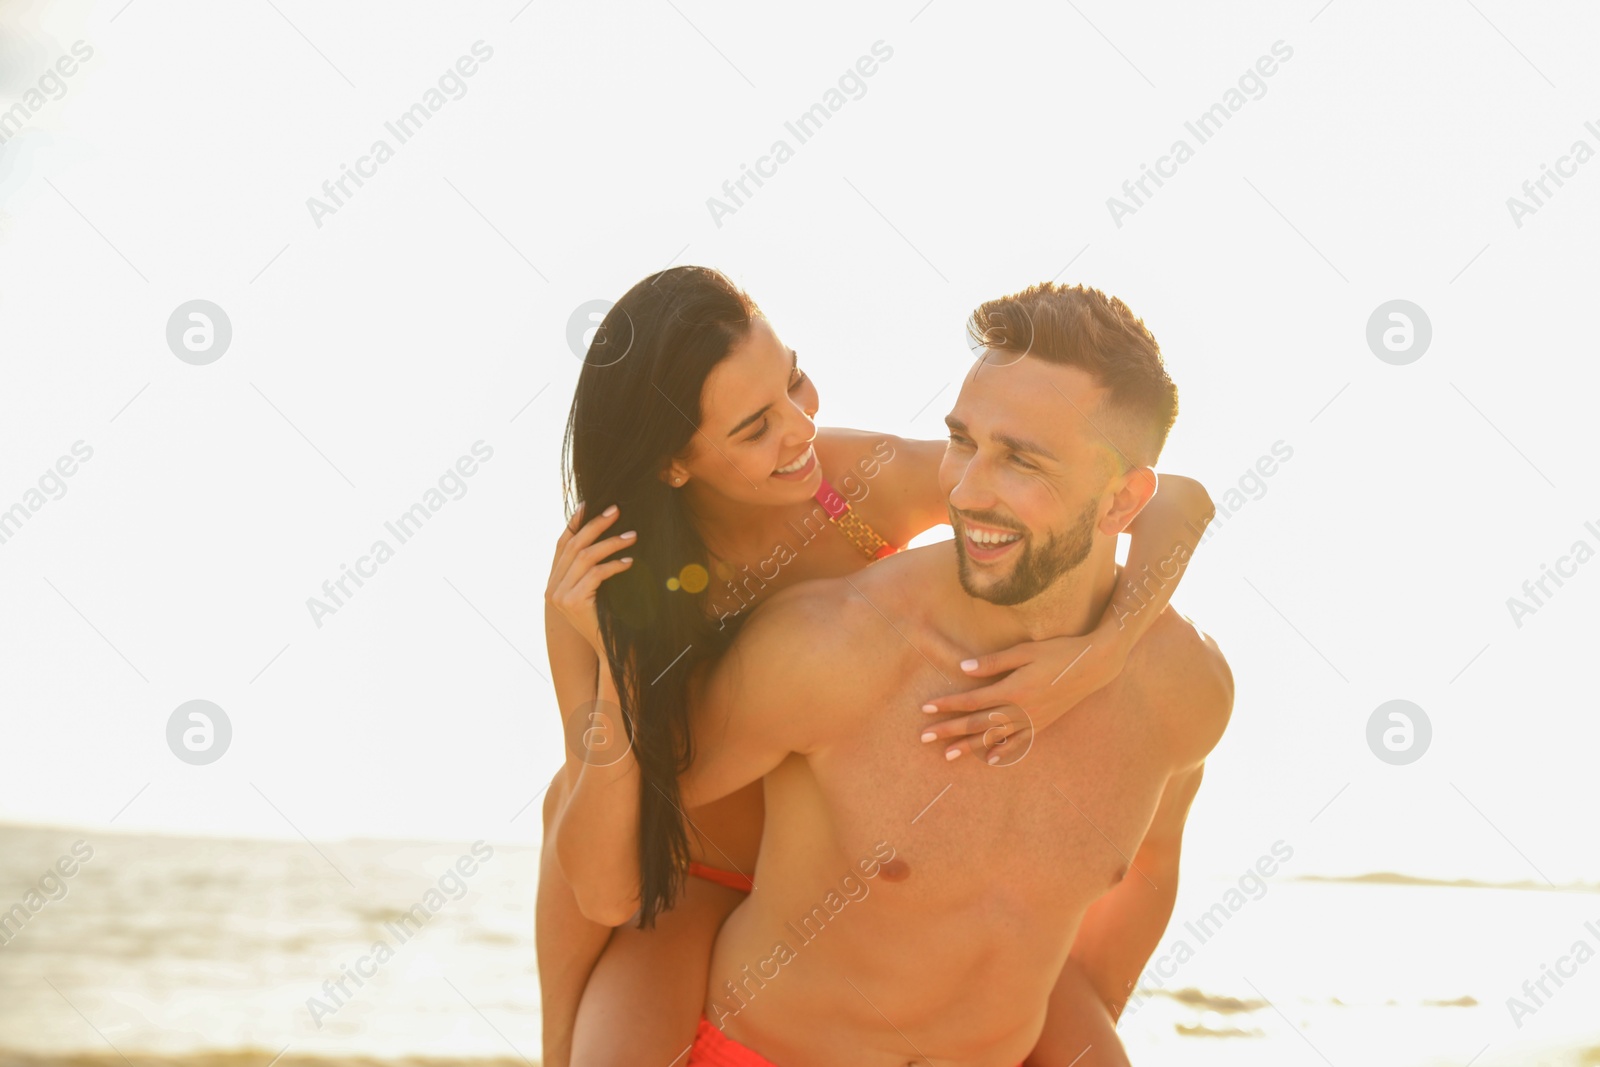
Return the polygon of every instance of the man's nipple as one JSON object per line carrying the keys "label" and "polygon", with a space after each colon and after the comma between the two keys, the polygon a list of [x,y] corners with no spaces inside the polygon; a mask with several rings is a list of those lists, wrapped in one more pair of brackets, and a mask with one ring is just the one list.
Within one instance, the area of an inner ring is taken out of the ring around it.
{"label": "man's nipple", "polygon": [[889,860],[881,865],[880,873],[885,880],[891,882],[902,882],[909,878],[911,871],[909,865],[904,861],[898,858]]}

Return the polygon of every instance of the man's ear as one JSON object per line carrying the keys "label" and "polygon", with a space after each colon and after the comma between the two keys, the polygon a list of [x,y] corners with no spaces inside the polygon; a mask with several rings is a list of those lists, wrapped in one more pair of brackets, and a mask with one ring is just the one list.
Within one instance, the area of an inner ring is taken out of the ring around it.
{"label": "man's ear", "polygon": [[1156,472],[1148,466],[1137,466],[1122,475],[1115,491],[1110,509],[1099,525],[1100,532],[1109,535],[1121,534],[1156,494],[1158,479]]}

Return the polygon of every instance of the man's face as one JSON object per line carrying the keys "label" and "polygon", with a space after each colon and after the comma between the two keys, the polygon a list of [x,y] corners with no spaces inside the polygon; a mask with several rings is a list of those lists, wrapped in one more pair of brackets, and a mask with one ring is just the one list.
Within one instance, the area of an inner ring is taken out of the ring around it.
{"label": "man's face", "polygon": [[1086,372],[1004,352],[985,352],[970,371],[947,421],[951,436],[939,475],[955,534],[960,580],[967,594],[1002,606],[1030,601],[1086,559],[1093,547],[1108,506],[1108,483],[1113,472],[1122,470],[1115,450],[1092,422],[1105,393]]}

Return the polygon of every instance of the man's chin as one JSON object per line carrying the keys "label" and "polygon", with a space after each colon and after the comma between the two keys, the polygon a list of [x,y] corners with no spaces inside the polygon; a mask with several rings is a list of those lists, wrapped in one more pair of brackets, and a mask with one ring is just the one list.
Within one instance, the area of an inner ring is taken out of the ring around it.
{"label": "man's chin", "polygon": [[999,602],[995,598],[1001,595],[1008,586],[1014,566],[1007,566],[1003,572],[974,564],[964,552],[958,548],[958,578],[963,589],[970,597],[992,602]]}

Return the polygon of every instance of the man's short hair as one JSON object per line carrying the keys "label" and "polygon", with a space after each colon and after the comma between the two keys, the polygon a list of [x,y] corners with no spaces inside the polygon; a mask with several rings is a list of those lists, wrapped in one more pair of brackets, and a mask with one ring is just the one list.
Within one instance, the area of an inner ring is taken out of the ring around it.
{"label": "man's short hair", "polygon": [[1084,413],[1112,439],[1126,466],[1155,464],[1178,412],[1177,390],[1166,371],[1155,337],[1121,300],[1084,285],[1065,286],[1047,282],[981,304],[967,321],[967,332],[975,346],[1036,357],[1052,364],[1081,367],[1109,392],[1098,411]]}

